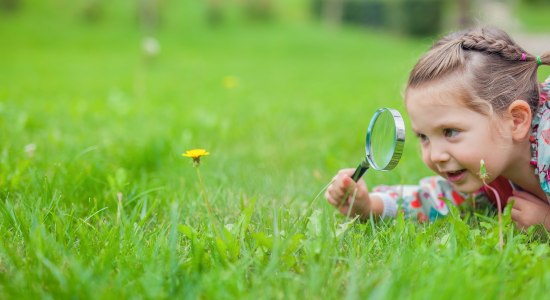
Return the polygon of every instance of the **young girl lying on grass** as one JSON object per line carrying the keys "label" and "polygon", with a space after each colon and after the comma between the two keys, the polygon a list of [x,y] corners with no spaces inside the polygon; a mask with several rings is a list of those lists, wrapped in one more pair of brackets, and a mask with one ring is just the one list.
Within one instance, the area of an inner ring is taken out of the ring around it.
{"label": "young girl lying on grass", "polygon": [[[420,186],[382,186],[369,193],[366,184],[361,180],[356,183],[351,179],[354,169],[341,169],[333,179],[325,194],[328,202],[339,209],[341,213],[368,217],[371,213],[376,216],[391,217],[397,215],[399,198],[403,201],[400,207],[406,217],[420,221],[433,220],[448,213],[448,208],[443,199],[448,199],[458,206],[471,194],[477,200],[485,199],[495,204],[496,196],[488,191],[480,177],[480,161],[484,159],[488,177],[485,181],[498,192],[504,205],[513,198],[512,218],[518,227],[523,229],[536,224],[542,224],[550,231],[550,98],[550,77],[541,86],[537,81],[537,70],[540,65],[550,65],[550,51],[538,57],[527,53],[504,32],[494,28],[478,28],[472,30],[453,33],[439,40],[417,63],[411,73],[405,93],[405,105],[414,131],[419,139],[424,163],[438,175],[421,180]],[[356,189],[356,193],[347,193]]]}

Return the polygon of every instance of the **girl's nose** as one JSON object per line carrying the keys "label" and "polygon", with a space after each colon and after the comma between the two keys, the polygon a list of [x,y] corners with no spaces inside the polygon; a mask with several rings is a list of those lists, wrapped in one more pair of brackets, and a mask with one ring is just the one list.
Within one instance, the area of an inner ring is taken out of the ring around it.
{"label": "girl's nose", "polygon": [[449,160],[450,158],[450,156],[448,152],[443,148],[439,146],[436,147],[432,146],[430,150],[430,158],[432,162],[436,163],[445,162]]}

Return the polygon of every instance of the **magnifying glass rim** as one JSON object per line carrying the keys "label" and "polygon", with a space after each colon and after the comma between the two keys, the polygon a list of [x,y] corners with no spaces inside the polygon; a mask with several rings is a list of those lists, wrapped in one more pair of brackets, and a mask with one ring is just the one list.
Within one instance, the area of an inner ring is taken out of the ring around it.
{"label": "magnifying glass rim", "polygon": [[[379,108],[375,113],[371,119],[368,128],[366,138],[365,148],[366,154],[366,158],[372,168],[380,171],[393,169],[398,163],[400,159],[403,152],[405,137],[405,127],[403,119],[401,115],[397,110],[389,108]],[[377,165],[373,159],[372,154],[371,139],[372,141],[372,132],[375,124],[380,115],[386,111],[391,112],[395,128],[395,137],[393,151],[392,156],[390,160],[385,166],[381,167]]]}

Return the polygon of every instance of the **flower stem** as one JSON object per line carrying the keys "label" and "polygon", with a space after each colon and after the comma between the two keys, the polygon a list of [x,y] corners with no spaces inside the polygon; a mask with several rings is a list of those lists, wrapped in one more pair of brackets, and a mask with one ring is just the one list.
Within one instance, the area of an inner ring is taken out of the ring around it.
{"label": "flower stem", "polygon": [[497,190],[492,187],[485,182],[485,180],[482,180],[486,188],[488,189],[495,195],[497,204],[497,208],[498,212],[497,213],[498,217],[499,229],[499,242],[500,250],[502,250],[504,245],[503,234],[502,212],[502,209],[501,200]]}
{"label": "flower stem", "polygon": [[208,214],[212,224],[212,226],[215,232],[216,236],[220,237],[220,235],[218,231],[217,224],[215,220],[212,208],[206,194],[206,190],[203,183],[199,168],[199,165],[195,165],[195,168],[199,182],[201,190],[201,193],[203,197]]}
{"label": "flower stem", "polygon": [[502,210],[502,208],[500,196],[497,190],[486,183],[486,179],[490,176],[488,176],[487,168],[486,168],[484,160],[482,160],[484,159],[480,160],[480,172],[479,174],[484,186],[494,194],[496,199],[498,212],[497,213],[498,217],[499,229],[499,242],[500,250],[502,250],[504,245],[503,234]]}

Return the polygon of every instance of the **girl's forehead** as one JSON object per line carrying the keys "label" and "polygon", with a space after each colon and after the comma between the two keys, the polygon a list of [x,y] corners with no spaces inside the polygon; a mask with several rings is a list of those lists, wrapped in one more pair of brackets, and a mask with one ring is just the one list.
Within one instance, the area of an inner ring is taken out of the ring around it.
{"label": "girl's forehead", "polygon": [[413,131],[416,132],[428,133],[439,128],[447,127],[460,128],[471,122],[479,123],[479,115],[458,101],[453,98],[444,98],[418,95],[418,99],[415,95],[408,101],[406,107]]}
{"label": "girl's forehead", "polygon": [[405,102],[407,109],[419,106],[425,107],[426,106],[457,106],[464,107],[468,97],[468,93],[459,85],[451,85],[443,83],[431,83],[433,84],[428,84],[418,87],[408,89],[405,95]]}

